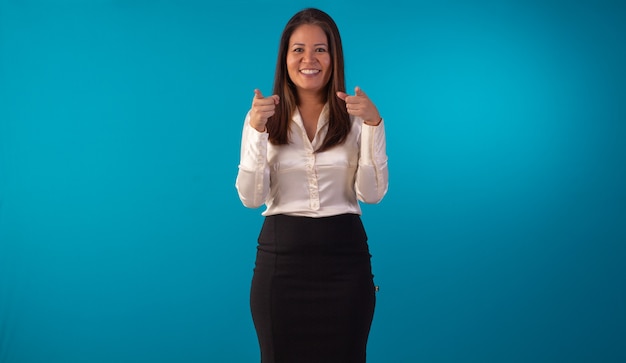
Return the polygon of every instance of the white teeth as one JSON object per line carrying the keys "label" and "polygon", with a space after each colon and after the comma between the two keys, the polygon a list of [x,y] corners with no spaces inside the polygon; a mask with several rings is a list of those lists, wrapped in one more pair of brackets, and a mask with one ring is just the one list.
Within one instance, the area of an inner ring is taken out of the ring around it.
{"label": "white teeth", "polygon": [[315,74],[320,72],[320,70],[312,69],[304,69],[300,71],[301,73],[306,74]]}

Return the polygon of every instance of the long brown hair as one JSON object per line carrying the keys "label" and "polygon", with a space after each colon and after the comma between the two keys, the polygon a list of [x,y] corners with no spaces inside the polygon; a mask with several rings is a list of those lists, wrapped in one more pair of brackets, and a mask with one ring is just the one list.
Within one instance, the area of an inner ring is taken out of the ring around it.
{"label": "long brown hair", "polygon": [[275,73],[273,93],[280,96],[280,101],[276,108],[274,115],[268,119],[267,126],[269,134],[269,139],[273,144],[280,145],[289,143],[289,124],[298,103],[296,88],[289,77],[286,62],[290,38],[297,27],[306,24],[319,26],[325,33],[329,43],[329,48],[332,64],[331,76],[326,88],[325,102],[329,104],[329,120],[328,131],[324,141],[317,151],[323,151],[344,142],[350,130],[350,118],[342,101],[336,96],[336,92],[345,90],[344,58],[341,40],[338,28],[335,22],[327,13],[315,8],[307,8],[298,12],[289,20],[284,29],[281,36]]}

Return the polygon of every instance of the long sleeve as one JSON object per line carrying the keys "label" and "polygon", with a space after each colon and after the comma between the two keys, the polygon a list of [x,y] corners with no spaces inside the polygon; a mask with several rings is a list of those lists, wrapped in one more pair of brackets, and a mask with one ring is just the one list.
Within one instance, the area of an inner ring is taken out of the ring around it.
{"label": "long sleeve", "polygon": [[362,124],[360,150],[360,154],[356,176],[355,186],[358,199],[365,203],[377,203],[381,201],[387,192],[388,188],[388,158],[386,152],[386,139],[384,125],[384,120],[377,126],[370,126],[366,124]]}
{"label": "long sleeve", "polygon": [[235,185],[243,205],[249,208],[257,208],[264,204],[268,195],[270,187],[270,174],[267,156],[268,134],[267,132],[260,133],[249,125],[249,113],[245,119],[242,135],[240,161]]}

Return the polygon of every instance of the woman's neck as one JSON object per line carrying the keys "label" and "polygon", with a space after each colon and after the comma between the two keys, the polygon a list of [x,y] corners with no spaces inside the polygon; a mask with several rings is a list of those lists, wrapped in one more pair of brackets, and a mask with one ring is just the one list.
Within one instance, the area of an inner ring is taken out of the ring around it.
{"label": "woman's neck", "polygon": [[312,93],[308,94],[304,93],[299,93],[298,98],[298,107],[306,133],[311,143],[315,137],[319,117],[325,105],[325,101],[319,93],[316,94]]}
{"label": "woman's neck", "polygon": [[298,97],[298,108],[314,108],[323,107],[326,102],[325,98],[323,94],[319,92],[299,92]]}

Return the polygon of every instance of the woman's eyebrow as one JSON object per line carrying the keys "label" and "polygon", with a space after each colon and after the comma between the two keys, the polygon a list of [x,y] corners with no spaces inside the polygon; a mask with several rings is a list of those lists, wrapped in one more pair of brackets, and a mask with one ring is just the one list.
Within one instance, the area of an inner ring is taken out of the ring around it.
{"label": "woman's eyebrow", "polygon": [[[290,46],[304,46],[307,44],[301,43],[294,43]],[[313,45],[315,46],[329,46],[325,43],[317,43],[315,44]]]}

